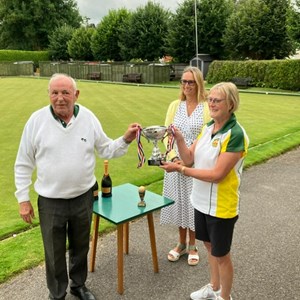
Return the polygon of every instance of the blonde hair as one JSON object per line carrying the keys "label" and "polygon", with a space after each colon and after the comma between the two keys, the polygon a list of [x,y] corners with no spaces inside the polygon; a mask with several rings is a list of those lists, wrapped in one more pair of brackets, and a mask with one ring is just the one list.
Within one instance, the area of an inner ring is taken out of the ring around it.
{"label": "blonde hair", "polygon": [[[206,100],[206,94],[207,94],[205,89],[203,75],[200,69],[196,67],[191,66],[187,66],[183,71],[183,74],[189,72],[193,74],[194,79],[196,83],[196,87],[197,91],[196,90],[197,95],[197,99],[198,103]],[[179,99],[184,100],[186,100],[186,97],[183,91],[183,87],[181,86],[180,92]]]}
{"label": "blonde hair", "polygon": [[240,102],[239,96],[239,92],[236,86],[236,85],[231,82],[220,82],[212,87],[210,90],[210,92],[216,90],[224,95],[225,99],[227,104],[230,109],[230,112],[234,112],[238,109]]}

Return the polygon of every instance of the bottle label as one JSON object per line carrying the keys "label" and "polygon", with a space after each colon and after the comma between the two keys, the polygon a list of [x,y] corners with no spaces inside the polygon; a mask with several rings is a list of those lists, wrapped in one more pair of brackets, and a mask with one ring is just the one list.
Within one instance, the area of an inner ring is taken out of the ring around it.
{"label": "bottle label", "polygon": [[102,187],[102,193],[107,193],[105,194],[111,193],[111,188],[109,187]]}

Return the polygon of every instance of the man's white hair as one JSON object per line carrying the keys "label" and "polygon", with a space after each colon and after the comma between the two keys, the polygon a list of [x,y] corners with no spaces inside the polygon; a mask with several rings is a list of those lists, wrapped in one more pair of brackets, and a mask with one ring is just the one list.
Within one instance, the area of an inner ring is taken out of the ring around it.
{"label": "man's white hair", "polygon": [[61,77],[68,78],[71,80],[73,87],[75,93],[77,91],[77,87],[76,82],[70,75],[63,73],[54,73],[51,77],[49,81],[48,88],[48,93],[50,90],[50,88],[52,81],[56,79]]}

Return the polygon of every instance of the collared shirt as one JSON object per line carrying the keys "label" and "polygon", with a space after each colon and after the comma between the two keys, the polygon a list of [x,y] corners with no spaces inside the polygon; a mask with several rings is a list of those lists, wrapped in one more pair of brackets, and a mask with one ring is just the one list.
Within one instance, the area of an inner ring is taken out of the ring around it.
{"label": "collared shirt", "polygon": [[53,108],[50,104],[50,110],[55,120],[56,120],[61,123],[64,128],[68,127],[66,126],[71,126],[73,122],[77,116],[79,112],[79,107],[76,103],[76,105],[74,105],[74,109],[72,118],[71,118],[69,123],[67,123],[63,120],[58,117],[55,113]]}
{"label": "collared shirt", "polygon": [[195,148],[195,169],[213,169],[221,152],[242,152],[242,156],[233,168],[222,181],[218,183],[208,182],[196,179],[193,179],[193,188],[191,196],[192,203],[195,209],[209,215],[221,218],[232,218],[239,214],[239,192],[241,176],[243,166],[243,162],[248,150],[249,140],[244,128],[238,123],[234,113],[224,126],[216,133],[212,134],[214,126],[214,121],[210,121],[203,129],[198,138],[197,144]]}

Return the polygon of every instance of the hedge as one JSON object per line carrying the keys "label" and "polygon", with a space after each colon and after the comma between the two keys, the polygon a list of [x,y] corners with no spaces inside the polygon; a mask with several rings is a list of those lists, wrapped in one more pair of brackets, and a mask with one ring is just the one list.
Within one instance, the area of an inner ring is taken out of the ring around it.
{"label": "hedge", "polygon": [[49,56],[49,52],[47,51],[31,51],[11,50],[0,50],[0,61],[10,62],[25,61],[33,61],[35,67],[39,67],[39,61],[46,61],[50,59]]}
{"label": "hedge", "polygon": [[235,77],[239,77],[244,78],[248,77],[252,78],[252,85],[257,87],[274,88],[296,91],[300,90],[300,59],[294,59],[290,60],[286,59],[287,60],[267,60],[257,61],[253,60],[249,61],[214,61],[210,64],[206,79],[208,83],[215,83],[223,81],[231,81]]}

